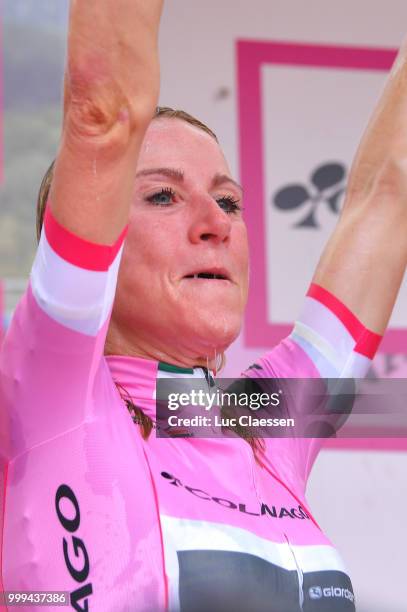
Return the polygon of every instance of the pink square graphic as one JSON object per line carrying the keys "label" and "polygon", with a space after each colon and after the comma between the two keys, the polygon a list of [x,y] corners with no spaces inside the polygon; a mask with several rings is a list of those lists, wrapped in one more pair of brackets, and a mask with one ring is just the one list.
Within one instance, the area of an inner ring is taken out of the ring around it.
{"label": "pink square graphic", "polygon": [[4,158],[3,121],[3,32],[2,28],[1,15],[0,16],[0,187],[3,183],[4,179]]}
{"label": "pink square graphic", "polygon": [[[261,82],[261,67],[265,64],[298,66],[371,71],[389,71],[397,55],[397,49],[302,44],[272,41],[238,40],[237,46],[238,109],[240,164],[240,177],[245,189],[245,199],[249,204],[251,213],[246,219],[249,234],[252,265],[256,272],[251,279],[251,286],[245,323],[245,346],[250,347],[272,346],[290,333],[293,325],[269,323],[267,319],[267,297],[265,228],[264,207],[257,204],[265,201],[265,176],[264,172]],[[407,451],[407,436],[382,438],[343,438],[326,441],[325,447],[335,450],[346,450]],[[386,334],[381,345],[381,352],[392,354],[407,352],[407,329],[390,329]],[[257,205],[250,206],[250,201]]]}
{"label": "pink square graphic", "polygon": [[[255,271],[251,279],[251,285],[245,323],[245,346],[250,347],[273,346],[290,333],[293,325],[269,322],[267,318],[267,297],[265,223],[264,207],[258,204],[265,201],[265,178],[263,152],[264,151],[262,118],[261,69],[262,65],[282,65],[370,71],[389,71],[397,54],[395,49],[302,44],[272,41],[238,40],[237,46],[238,107],[239,127],[240,176],[245,190],[245,199],[251,212],[246,218],[250,242],[252,267]],[[381,344],[380,352],[393,354],[406,352],[407,342],[407,329],[392,328],[387,331]]]}

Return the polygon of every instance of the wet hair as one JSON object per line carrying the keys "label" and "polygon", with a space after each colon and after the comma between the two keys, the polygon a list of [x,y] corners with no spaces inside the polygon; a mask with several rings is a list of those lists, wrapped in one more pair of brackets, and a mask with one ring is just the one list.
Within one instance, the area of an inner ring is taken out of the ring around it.
{"label": "wet hair", "polygon": [[166,118],[170,118],[182,120],[192,125],[205,132],[209,135],[218,143],[218,139],[215,133],[205,124],[195,117],[188,113],[182,110],[176,110],[169,107],[157,107],[155,114],[153,119]]}
{"label": "wet hair", "polygon": [[[36,219],[36,231],[37,241],[39,241],[41,233],[43,222],[46,204],[48,200],[52,181],[55,162],[55,159],[47,170],[42,180],[37,200]],[[153,119],[154,120],[165,118],[182,120],[190,124],[203,131],[213,138],[217,143],[218,141],[217,136],[208,126],[192,115],[182,110],[179,110],[168,107],[157,107]]]}

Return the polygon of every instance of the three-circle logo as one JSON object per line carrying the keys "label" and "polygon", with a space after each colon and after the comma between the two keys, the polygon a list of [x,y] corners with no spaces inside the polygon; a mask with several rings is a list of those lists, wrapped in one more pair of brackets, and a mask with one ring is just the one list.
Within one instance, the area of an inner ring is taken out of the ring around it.
{"label": "three-circle logo", "polygon": [[313,586],[309,588],[309,594],[310,598],[314,600],[317,599],[321,599],[323,596],[322,588],[318,586]]}
{"label": "three-circle logo", "polygon": [[300,208],[305,212],[304,216],[293,225],[297,228],[319,228],[320,226],[317,217],[317,212],[321,205],[325,204],[332,213],[337,214],[340,212],[342,198],[345,192],[345,182],[347,170],[344,164],[336,162],[329,162],[319,166],[311,173],[309,185],[293,183],[280,189],[274,194],[273,201],[275,207],[284,212],[290,212]]}

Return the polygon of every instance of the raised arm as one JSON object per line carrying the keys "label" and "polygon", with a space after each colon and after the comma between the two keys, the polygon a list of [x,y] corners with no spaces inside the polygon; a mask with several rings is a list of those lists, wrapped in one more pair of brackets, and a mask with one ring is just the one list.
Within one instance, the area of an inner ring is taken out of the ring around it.
{"label": "raised arm", "polygon": [[314,282],[331,292],[368,328],[381,335],[386,328],[407,264],[407,46],[403,45],[388,80],[381,98],[369,123],[356,155],[351,171],[345,204],[339,223],[322,256],[314,277]]}
{"label": "raised arm", "polygon": [[[72,0],[71,5],[65,90],[63,131],[42,232],[27,291],[17,307],[0,354],[0,456],[11,459],[33,447],[77,427],[86,420],[91,406],[89,402],[97,375],[101,368],[104,343],[115,292],[125,227],[127,225],[139,148],[157,101],[159,82],[157,50],[157,36],[162,0]],[[58,410],[55,410],[55,397],[58,397]]]}
{"label": "raised arm", "polygon": [[68,57],[65,78],[64,119],[62,139],[55,167],[51,193],[51,210],[57,221],[67,229],[80,237],[96,243],[113,244],[127,223],[139,148],[157,103],[159,87],[159,69],[157,43],[159,21],[162,8],[162,0],[100,0],[93,2],[86,0],[71,0],[68,46]]}
{"label": "raised arm", "polygon": [[[330,380],[329,392],[339,393],[343,387],[332,379],[364,377],[367,372],[386,327],[400,287],[407,264],[407,45],[401,50],[376,109],[369,123],[356,155],[352,168],[344,207],[338,224],[323,253],[317,268],[300,316],[291,334],[245,372],[246,376],[265,379],[286,378],[308,379],[321,377]],[[274,471],[284,476],[284,480],[303,492],[314,461],[323,442],[323,438],[304,438],[266,439],[265,460]],[[338,420],[327,418],[327,424],[339,427],[346,419],[346,409],[344,414],[337,413]],[[299,408],[307,418],[311,415],[307,402],[298,401]],[[323,429],[319,431],[331,434],[331,429]]]}

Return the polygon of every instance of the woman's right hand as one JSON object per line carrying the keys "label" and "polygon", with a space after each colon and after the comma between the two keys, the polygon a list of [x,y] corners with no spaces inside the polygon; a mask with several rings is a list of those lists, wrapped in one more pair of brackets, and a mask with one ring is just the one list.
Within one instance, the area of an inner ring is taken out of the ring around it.
{"label": "woman's right hand", "polygon": [[68,55],[65,77],[64,106],[64,118],[61,142],[55,166],[50,196],[52,213],[59,223],[74,234],[89,241],[102,244],[113,244],[127,224],[139,148],[158,101],[159,83],[159,68],[157,42],[159,23],[163,0],[100,0],[93,2],[86,0],[72,0],[69,20]]}

